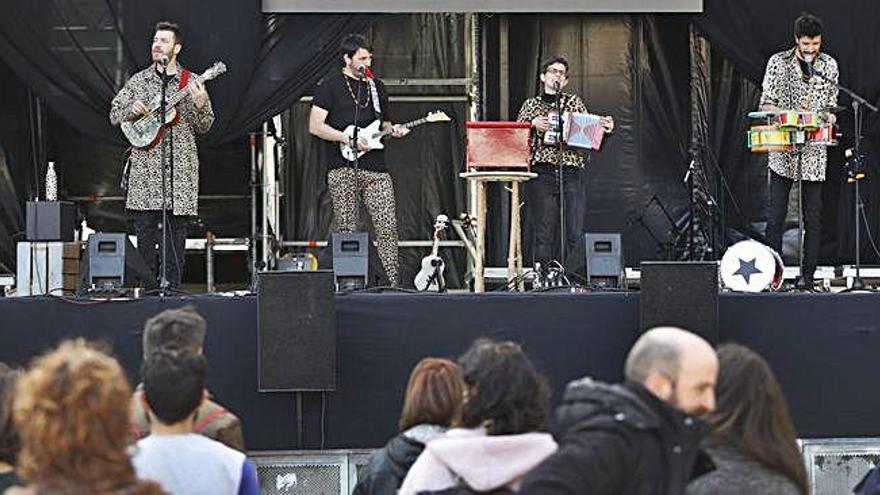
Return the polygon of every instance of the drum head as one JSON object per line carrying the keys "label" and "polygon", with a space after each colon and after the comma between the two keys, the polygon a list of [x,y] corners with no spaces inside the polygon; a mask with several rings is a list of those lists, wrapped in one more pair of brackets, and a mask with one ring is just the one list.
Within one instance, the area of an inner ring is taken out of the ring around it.
{"label": "drum head", "polygon": [[754,240],[746,240],[737,243],[728,248],[721,261],[721,277],[724,286],[735,291],[748,292],[760,292],[765,290],[778,288],[777,278],[782,278],[776,273],[781,271],[781,262],[770,248]]}

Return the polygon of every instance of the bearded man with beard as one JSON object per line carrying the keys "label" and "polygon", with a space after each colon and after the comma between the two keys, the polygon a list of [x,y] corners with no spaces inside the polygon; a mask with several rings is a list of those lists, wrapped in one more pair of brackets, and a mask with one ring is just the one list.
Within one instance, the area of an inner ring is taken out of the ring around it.
{"label": "bearded man with beard", "polygon": [[688,481],[705,472],[706,465],[698,445],[708,429],[697,417],[715,409],[714,390],[719,368],[717,356],[710,344],[696,335],[678,328],[662,327],[650,330],[640,337],[629,352],[625,366],[626,383],[613,385],[585,378],[569,383],[555,417],[554,436],[560,448],[528,474],[519,493],[540,495],[597,493],[608,495],[684,494]]}

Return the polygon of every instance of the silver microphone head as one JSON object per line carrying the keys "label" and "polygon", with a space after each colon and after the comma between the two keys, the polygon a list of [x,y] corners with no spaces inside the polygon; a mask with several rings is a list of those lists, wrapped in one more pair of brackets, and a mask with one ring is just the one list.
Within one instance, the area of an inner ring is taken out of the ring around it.
{"label": "silver microphone head", "polygon": [[804,61],[808,64],[812,64],[814,60],[814,54],[804,54],[803,57]]}
{"label": "silver microphone head", "polygon": [[364,65],[362,65],[357,68],[356,72],[358,76],[362,76],[365,74],[366,68]]}
{"label": "silver microphone head", "polygon": [[169,58],[167,56],[163,55],[160,59],[160,64],[163,66],[167,66],[169,62]]}

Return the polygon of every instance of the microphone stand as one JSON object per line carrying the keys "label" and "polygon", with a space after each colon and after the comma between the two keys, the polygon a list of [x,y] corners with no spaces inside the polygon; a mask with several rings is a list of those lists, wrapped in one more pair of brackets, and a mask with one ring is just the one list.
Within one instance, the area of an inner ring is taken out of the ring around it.
{"label": "microphone stand", "polygon": [[161,260],[161,270],[159,284],[159,294],[164,297],[167,293],[170,287],[170,282],[167,276],[167,250],[168,240],[167,236],[168,216],[168,210],[166,176],[166,151],[167,141],[164,127],[166,114],[166,98],[168,79],[167,67],[168,63],[163,61],[162,64],[162,77],[160,95],[160,106],[157,118],[159,123],[161,136],[161,149],[160,154],[161,176],[162,209],[161,224],[162,235]]}
{"label": "microphone stand", "polygon": [[563,149],[563,121],[561,99],[561,86],[558,80],[553,84],[556,91],[555,106],[557,114],[556,131],[556,142],[557,152],[556,157],[558,190],[559,196],[559,220],[560,242],[560,264],[565,272],[567,238],[565,220],[564,177],[563,170],[563,159],[562,155]]}
{"label": "microphone stand", "polygon": [[[812,63],[807,63],[808,69],[811,77],[815,75],[835,85],[841,91],[851,97],[854,116],[853,126],[854,130],[854,158],[856,166],[861,162],[862,158],[860,147],[862,122],[861,107],[863,106],[876,113],[879,109],[853,90],[831,79],[824,74],[814,69]],[[872,290],[861,278],[860,271],[860,224],[864,217],[863,211],[864,207],[860,196],[859,179],[855,173],[853,177],[854,189],[855,239],[855,253],[856,275],[847,291]]]}

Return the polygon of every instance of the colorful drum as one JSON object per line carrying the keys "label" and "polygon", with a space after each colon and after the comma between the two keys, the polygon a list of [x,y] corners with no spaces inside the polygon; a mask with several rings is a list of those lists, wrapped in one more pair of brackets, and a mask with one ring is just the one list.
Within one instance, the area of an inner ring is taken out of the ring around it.
{"label": "colorful drum", "polygon": [[779,128],[771,125],[762,125],[758,126],[753,126],[747,131],[748,145],[751,151],[756,152],[784,151],[789,151],[793,149],[791,132]]}
{"label": "colorful drum", "polygon": [[804,130],[811,131],[817,129],[820,125],[820,121],[818,113],[812,112],[799,112],[799,128]]}
{"label": "colorful drum", "polygon": [[794,111],[780,111],[777,116],[779,129],[785,131],[793,131],[800,128],[800,112]]}
{"label": "colorful drum", "polygon": [[759,242],[752,240],[744,240],[729,247],[722,258],[720,267],[722,283],[725,287],[735,291],[748,292],[759,292],[767,290],[777,290],[783,284],[784,266],[780,257],[774,250]]}
{"label": "colorful drum", "polygon": [[820,126],[816,129],[808,133],[808,139],[811,144],[827,146],[837,146],[838,142],[836,138],[835,129],[833,125],[827,124]]}

